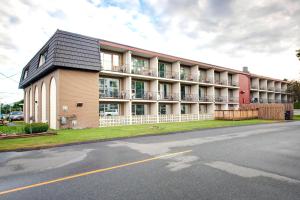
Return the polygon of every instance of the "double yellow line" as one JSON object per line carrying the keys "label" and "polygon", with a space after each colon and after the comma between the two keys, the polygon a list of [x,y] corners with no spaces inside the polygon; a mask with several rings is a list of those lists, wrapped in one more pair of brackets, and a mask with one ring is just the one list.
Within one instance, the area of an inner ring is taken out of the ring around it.
{"label": "double yellow line", "polygon": [[46,185],[50,184],[64,181],[81,177],[97,173],[99,173],[116,169],[139,164],[151,161],[156,160],[163,158],[176,156],[182,154],[188,153],[192,151],[193,150],[186,150],[188,151],[183,151],[174,153],[166,154],[159,156],[137,161],[132,162],[114,166],[106,168],[103,168],[95,170],[77,174],[72,175],[47,181],[42,182],[25,186],[12,189],[0,192],[0,195],[3,195],[19,191],[37,187]]}

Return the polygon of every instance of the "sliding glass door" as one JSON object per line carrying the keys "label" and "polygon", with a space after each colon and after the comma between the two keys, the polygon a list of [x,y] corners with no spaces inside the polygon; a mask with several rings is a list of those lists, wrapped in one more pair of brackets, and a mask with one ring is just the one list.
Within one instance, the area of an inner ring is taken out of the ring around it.
{"label": "sliding glass door", "polygon": [[100,78],[100,98],[118,98],[119,94],[119,81],[118,79],[106,78]]}

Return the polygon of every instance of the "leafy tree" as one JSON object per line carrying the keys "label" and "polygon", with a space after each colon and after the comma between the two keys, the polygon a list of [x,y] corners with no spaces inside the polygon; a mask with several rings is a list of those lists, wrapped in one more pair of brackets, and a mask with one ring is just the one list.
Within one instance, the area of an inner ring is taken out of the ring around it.
{"label": "leafy tree", "polygon": [[295,100],[298,102],[300,101],[300,81],[295,80],[291,81],[288,85],[288,91],[291,92]]}
{"label": "leafy tree", "polygon": [[24,101],[22,100],[15,102],[12,104],[1,104],[1,113],[3,114],[7,114],[11,112],[12,111],[22,111],[23,109],[23,105]]}

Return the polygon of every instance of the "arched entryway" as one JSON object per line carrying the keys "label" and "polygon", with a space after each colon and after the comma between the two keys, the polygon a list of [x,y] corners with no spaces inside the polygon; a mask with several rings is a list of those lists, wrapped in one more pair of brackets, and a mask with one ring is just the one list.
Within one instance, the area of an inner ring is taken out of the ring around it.
{"label": "arched entryway", "polygon": [[49,103],[50,107],[49,112],[50,119],[49,120],[50,128],[55,129],[57,128],[56,111],[57,107],[56,109],[57,99],[56,98],[57,92],[56,83],[55,78],[52,78],[50,82],[50,94]]}
{"label": "arched entryway", "polygon": [[34,99],[34,121],[37,122],[39,121],[38,115],[39,111],[38,109],[39,101],[39,93],[37,85],[35,88]]}
{"label": "arched entryway", "polygon": [[32,94],[32,90],[30,87],[29,92],[29,105],[28,103],[29,107],[28,105],[29,113],[29,120],[27,121],[31,122],[31,118],[33,114],[33,101]]}
{"label": "arched entryway", "polygon": [[46,87],[45,83],[43,83],[41,89],[41,121],[43,122],[47,122],[46,113]]}

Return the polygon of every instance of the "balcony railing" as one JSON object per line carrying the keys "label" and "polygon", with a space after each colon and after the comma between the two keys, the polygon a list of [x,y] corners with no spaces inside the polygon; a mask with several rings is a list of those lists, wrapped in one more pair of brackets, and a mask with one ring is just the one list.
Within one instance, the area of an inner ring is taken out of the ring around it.
{"label": "balcony railing", "polygon": [[277,92],[281,92],[281,89],[279,88],[275,88],[276,93]]}
{"label": "balcony railing", "polygon": [[181,100],[184,101],[198,101],[198,97],[199,98],[197,94],[183,94],[185,95],[181,94]]}
{"label": "balcony railing", "polygon": [[236,81],[228,81],[228,85],[230,86],[234,86],[235,87],[239,86],[239,83]]}
{"label": "balcony railing", "polygon": [[156,92],[146,91],[142,93],[141,92],[135,93],[133,91],[132,95],[132,99],[141,100],[157,100],[157,94]]}
{"label": "balcony railing", "polygon": [[273,99],[268,99],[268,103],[275,103],[275,100]]}
{"label": "balcony railing", "polygon": [[179,94],[177,93],[169,93],[165,94],[164,92],[160,92],[159,94],[158,92],[159,98],[159,100],[172,101],[178,101],[179,99]]}
{"label": "balcony railing", "polygon": [[222,102],[226,103],[227,101],[227,96],[215,96],[214,100],[215,98],[215,102]]}
{"label": "balcony railing", "polygon": [[271,87],[268,87],[269,92],[270,91],[274,91],[275,88],[270,86]]}
{"label": "balcony railing", "polygon": [[164,71],[160,71],[158,72],[159,76],[159,77],[164,78],[173,79],[177,79],[175,80],[179,79],[179,75],[178,72]]}
{"label": "balcony railing", "polygon": [[238,103],[239,102],[239,98],[237,97],[229,97],[228,100],[229,103]]}
{"label": "balcony railing", "polygon": [[199,82],[204,83],[208,83],[213,84],[213,77],[208,76],[204,77],[199,76],[201,77],[199,77]]}
{"label": "balcony railing", "polygon": [[281,103],[281,99],[275,99],[275,103]]}
{"label": "balcony railing", "polygon": [[100,99],[129,99],[129,91],[109,91],[111,92],[100,93],[99,96]]}
{"label": "balcony railing", "polygon": [[266,87],[264,86],[260,86],[259,89],[262,90],[266,90]]}
{"label": "balcony railing", "polygon": [[131,71],[132,74],[134,74],[148,76],[152,76],[156,77],[157,75],[155,71],[156,70],[153,70],[149,68],[133,68]]}
{"label": "balcony railing", "polygon": [[129,66],[125,64],[124,65],[116,66],[112,66],[111,69],[104,69],[103,66],[103,61],[101,64],[101,69],[106,71],[110,71],[124,73],[129,73]]}
{"label": "balcony railing", "polygon": [[222,85],[227,85],[227,81],[225,80],[215,80],[215,84]]}
{"label": "balcony railing", "polygon": [[268,99],[264,98],[259,98],[259,103],[268,103]]}
{"label": "balcony railing", "polygon": [[258,85],[252,84],[251,87],[251,89],[258,89]]}
{"label": "balcony railing", "polygon": [[182,74],[180,74],[180,80],[193,81],[198,81],[198,76],[196,74],[192,74],[188,73],[190,74],[184,73]]}
{"label": "balcony railing", "polygon": [[199,101],[202,102],[213,102],[213,96],[209,96],[205,95],[206,96],[199,96]]}

